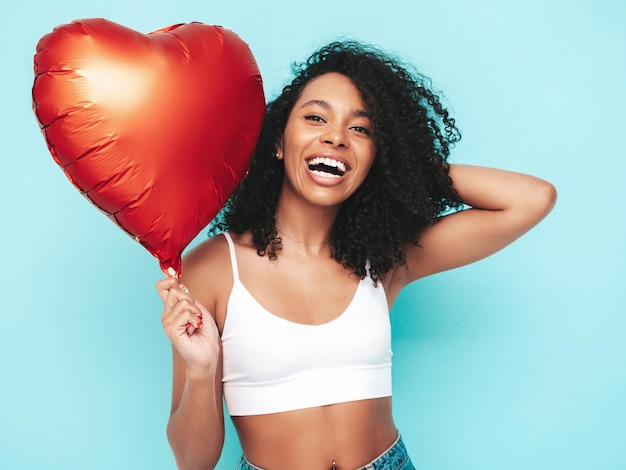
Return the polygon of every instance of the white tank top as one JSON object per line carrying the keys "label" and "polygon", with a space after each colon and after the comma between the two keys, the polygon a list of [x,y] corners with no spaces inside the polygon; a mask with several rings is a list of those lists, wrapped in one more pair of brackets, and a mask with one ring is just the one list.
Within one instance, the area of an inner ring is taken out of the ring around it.
{"label": "white tank top", "polygon": [[228,304],[226,318],[221,338],[223,355],[223,392],[230,416],[255,415],[288,411],[351,401],[391,396],[391,330],[386,296],[382,285],[375,286],[369,276],[361,280],[350,304],[339,317],[320,325],[309,325],[292,322],[277,316],[262,307],[239,280],[234,244],[229,233],[224,233],[229,246],[234,281]]}

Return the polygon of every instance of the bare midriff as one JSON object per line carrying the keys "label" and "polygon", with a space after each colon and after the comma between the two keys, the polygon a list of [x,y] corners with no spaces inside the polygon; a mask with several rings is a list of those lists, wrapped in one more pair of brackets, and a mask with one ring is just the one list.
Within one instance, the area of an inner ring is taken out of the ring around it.
{"label": "bare midriff", "polygon": [[397,438],[397,431],[392,418],[391,397],[363,400],[271,414],[248,416],[234,416],[232,420],[237,430],[244,454],[249,461],[259,467],[269,470],[331,470],[334,461],[336,470],[352,470],[365,465],[387,450]]}

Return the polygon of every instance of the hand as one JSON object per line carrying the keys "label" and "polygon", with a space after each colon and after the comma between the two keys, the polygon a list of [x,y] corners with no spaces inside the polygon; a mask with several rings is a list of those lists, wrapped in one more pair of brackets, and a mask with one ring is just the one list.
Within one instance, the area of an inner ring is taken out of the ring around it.
{"label": "hand", "polygon": [[165,333],[171,341],[173,345],[185,360],[188,367],[206,368],[215,366],[218,362],[219,346],[219,333],[212,315],[196,300],[190,295],[177,278],[167,278],[157,282],[156,288],[164,304],[164,308],[161,319]]}

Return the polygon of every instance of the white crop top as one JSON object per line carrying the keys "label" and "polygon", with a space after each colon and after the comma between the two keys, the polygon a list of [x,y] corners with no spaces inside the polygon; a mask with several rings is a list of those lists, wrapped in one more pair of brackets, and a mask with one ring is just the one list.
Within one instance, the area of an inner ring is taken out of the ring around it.
{"label": "white crop top", "polygon": [[358,400],[391,396],[391,331],[386,296],[381,283],[376,287],[369,277],[361,280],[350,304],[339,317],[322,325],[308,325],[289,321],[273,314],[262,307],[242,284],[239,278],[234,244],[229,233],[224,233],[229,245],[234,281],[228,304],[226,318],[221,338],[223,355],[223,392],[230,416],[255,415],[281,412]]}

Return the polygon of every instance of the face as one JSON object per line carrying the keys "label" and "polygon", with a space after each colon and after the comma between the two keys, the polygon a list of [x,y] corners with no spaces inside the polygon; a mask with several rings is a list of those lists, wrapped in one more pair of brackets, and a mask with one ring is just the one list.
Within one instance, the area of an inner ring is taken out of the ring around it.
{"label": "face", "polygon": [[290,113],[281,143],[277,151],[278,157],[284,160],[285,174],[283,185],[283,196],[290,196],[321,206],[337,206],[351,196],[365,179],[373,163],[376,151],[373,124],[357,88],[346,76],[336,73],[329,73],[316,78],[307,84]]}

